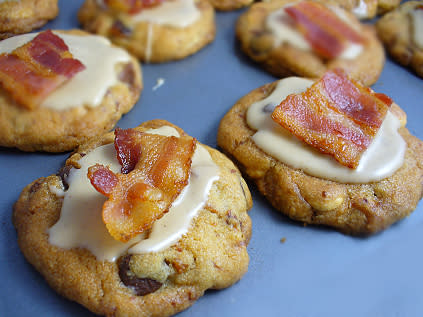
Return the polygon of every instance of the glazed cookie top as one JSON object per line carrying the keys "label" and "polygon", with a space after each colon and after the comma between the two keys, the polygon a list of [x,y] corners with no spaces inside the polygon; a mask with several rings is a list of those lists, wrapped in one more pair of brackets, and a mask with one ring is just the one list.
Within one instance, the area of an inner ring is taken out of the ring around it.
{"label": "glazed cookie top", "polygon": [[[207,201],[208,193],[213,183],[219,176],[219,169],[210,156],[207,150],[201,145],[197,144],[193,153],[188,182],[174,200],[169,210],[159,219],[155,220],[148,230],[133,235],[126,241],[120,241],[107,230],[109,224],[105,216],[106,198],[91,184],[96,182],[86,176],[90,167],[100,163],[114,174],[119,174],[122,168],[122,157],[129,154],[127,148],[116,151],[126,132],[131,130],[116,132],[115,143],[99,146],[78,160],[79,169],[71,169],[66,180],[69,188],[65,191],[61,188],[54,189],[58,195],[64,198],[60,218],[54,226],[49,229],[50,243],[63,248],[83,247],[89,250],[100,260],[114,261],[124,253],[138,254],[161,251],[178,241],[188,230],[191,220]],[[145,131],[146,135],[157,135],[164,136],[169,140],[180,137],[179,132],[174,128],[167,125],[162,127]],[[172,159],[173,151],[179,152],[173,145],[171,153],[161,153],[159,158],[154,161],[158,168],[166,168],[161,159]],[[135,173],[138,169],[134,169],[128,175]],[[170,175],[165,170],[166,178]],[[123,161],[130,159],[128,155]],[[155,175],[151,178],[162,177]],[[156,146],[153,142],[150,146]]]}
{"label": "glazed cookie top", "polygon": [[311,1],[273,0],[275,1],[257,3],[239,17],[237,24],[236,34],[240,42],[242,50],[254,60],[260,63],[269,72],[279,77],[284,77],[297,75],[303,77],[320,77],[328,69],[342,68],[351,76],[367,85],[373,84],[379,76],[384,63],[384,51],[372,28],[360,23],[356,17],[333,1]]}
{"label": "glazed cookie top", "polygon": [[142,90],[142,77],[140,65],[137,60],[124,50],[111,44],[108,39],[78,30],[60,31],[52,31],[48,30],[37,34],[24,34],[0,42],[0,80],[2,87],[0,97],[1,110],[0,123],[4,130],[0,138],[0,145],[10,147],[15,147],[25,151],[37,151],[60,152],[73,149],[91,137],[102,134],[112,129],[118,120],[134,106]]}
{"label": "glazed cookie top", "polygon": [[[126,63],[130,61],[130,55],[123,49],[111,46],[110,41],[103,37],[93,35],[73,33],[68,33],[64,34],[59,31],[54,31],[53,34],[58,36],[64,43],[73,57],[83,65],[83,69],[79,71],[71,78],[62,85],[51,91],[41,103],[40,106],[56,110],[64,110],[69,108],[82,106],[95,107],[100,104],[108,88],[114,85],[118,82],[118,76],[116,70],[116,65],[120,63]],[[16,49],[32,41],[37,36],[36,32],[13,37],[0,42],[0,53],[7,54],[12,53]]]}
{"label": "glazed cookie top", "polygon": [[423,1],[408,1],[403,3],[396,9],[387,13],[376,22],[376,29],[379,37],[385,46],[387,51],[393,59],[402,65],[410,68],[414,70],[418,76],[423,77],[423,36],[421,31],[423,28]]}
{"label": "glazed cookie top", "polygon": [[[294,168],[301,169],[310,175],[343,183],[367,183],[385,178],[393,174],[402,164],[406,147],[405,143],[398,131],[402,124],[400,120],[394,113],[398,107],[386,101],[392,111],[387,111],[378,127],[374,137],[358,156],[358,163],[354,168],[344,165],[353,164],[350,160],[338,157],[338,151],[344,151],[350,154],[349,143],[363,145],[363,130],[357,130],[355,126],[363,116],[370,118],[370,114],[377,105],[379,96],[372,93],[359,93],[358,89],[352,93],[355,86],[352,85],[346,89],[338,85],[343,75],[328,71],[323,78],[323,88],[319,87],[325,96],[316,99],[319,104],[317,112],[306,104],[310,101],[305,93],[320,83],[308,79],[291,77],[278,81],[272,93],[265,98],[252,104],[248,110],[246,119],[249,126],[257,132],[251,137],[258,147],[275,158]],[[330,104],[340,105],[335,112],[325,112],[323,105],[326,97]],[[345,110],[348,115],[360,113],[352,122],[348,123],[344,115],[340,116]],[[284,122],[283,127],[279,126],[281,111],[290,119]],[[330,144],[326,146],[319,141],[319,134],[330,140]],[[334,135],[340,135],[342,145],[333,151],[327,148],[335,148],[338,141]],[[337,91],[335,95],[331,93],[330,82],[339,82],[331,92]],[[292,110],[287,104],[298,104]],[[300,133],[302,126],[309,131]],[[372,95],[377,96],[374,100],[370,100]],[[334,131],[330,131],[329,127],[333,127]],[[293,100],[292,96],[299,97]],[[292,133],[297,134],[295,138]]]}
{"label": "glazed cookie top", "polygon": [[184,58],[195,53],[213,40],[215,35],[214,9],[207,0],[169,0],[146,2],[148,1],[138,1],[132,2],[117,0],[102,1],[86,0],[81,7],[78,13],[78,18],[84,29],[90,32],[103,35],[110,38],[114,44],[124,47],[143,62],[152,63],[160,63]]}
{"label": "glazed cookie top", "polygon": [[123,8],[119,5],[113,5],[113,1],[101,0],[97,0],[97,4],[103,9],[119,15],[124,18],[125,24],[129,25],[133,25],[139,22],[147,22],[181,28],[189,26],[200,18],[200,12],[196,6],[194,0],[166,0],[153,2],[143,7],[142,1],[138,1],[141,3],[139,7],[135,7],[137,2],[130,6]]}
{"label": "glazed cookie top", "polygon": [[265,21],[266,28],[271,32],[274,37],[274,45],[278,46],[284,43],[288,43],[302,50],[310,51],[312,50],[324,58],[335,58],[354,59],[362,52],[364,39],[359,35],[359,26],[346,16],[342,10],[335,6],[329,6],[323,5],[309,1],[303,1],[298,3],[294,2],[288,3],[280,8],[271,12],[267,17]]}

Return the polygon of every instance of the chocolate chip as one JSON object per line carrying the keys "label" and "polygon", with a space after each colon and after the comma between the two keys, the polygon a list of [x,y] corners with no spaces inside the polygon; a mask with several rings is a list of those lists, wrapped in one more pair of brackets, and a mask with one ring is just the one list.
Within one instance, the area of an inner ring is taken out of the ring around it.
{"label": "chocolate chip", "polygon": [[125,65],[125,66],[119,74],[119,80],[127,84],[131,87],[133,87],[135,84],[135,71],[131,62]]}
{"label": "chocolate chip", "polygon": [[29,193],[32,194],[38,191],[42,185],[42,180],[39,179],[35,181],[32,185],[29,190]]}
{"label": "chocolate chip", "polygon": [[69,184],[67,182],[67,178],[69,175],[69,173],[72,168],[72,166],[70,165],[66,165],[60,169],[56,175],[60,177],[62,181],[65,190],[67,190],[69,188]]}
{"label": "chocolate chip", "polygon": [[120,259],[118,264],[119,268],[119,274],[120,278],[124,285],[134,290],[137,296],[143,296],[154,292],[159,289],[163,284],[153,279],[147,278],[140,278],[135,275],[130,269],[130,262],[132,255],[126,255]]}
{"label": "chocolate chip", "polygon": [[132,33],[132,29],[127,26],[120,20],[116,20],[113,24],[110,30],[111,34],[111,35],[118,36],[130,36]]}

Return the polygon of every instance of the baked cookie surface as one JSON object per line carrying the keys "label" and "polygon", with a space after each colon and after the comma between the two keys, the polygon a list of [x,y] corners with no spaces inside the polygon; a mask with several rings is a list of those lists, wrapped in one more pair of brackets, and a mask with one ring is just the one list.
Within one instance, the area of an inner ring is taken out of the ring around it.
{"label": "baked cookie surface", "polygon": [[[350,57],[346,58],[340,56],[327,59],[316,54],[314,50],[308,47],[301,34],[288,25],[293,22],[281,22],[288,19],[287,15],[278,16],[286,7],[296,3],[290,0],[277,0],[268,2],[255,3],[244,13],[239,17],[236,27],[236,35],[239,41],[241,49],[253,60],[261,65],[265,70],[278,77],[299,76],[313,78],[317,78],[329,69],[341,68],[353,78],[368,86],[376,82],[382,70],[385,60],[383,48],[371,26],[361,24],[352,14],[339,7],[336,3],[328,1],[317,1],[326,7],[348,20],[353,29],[358,30],[363,39],[362,50]],[[280,38],[278,34],[282,34],[285,38]],[[282,30],[282,24],[287,28]],[[291,42],[288,38],[295,41]]]}
{"label": "baked cookie surface", "polygon": [[[84,141],[91,137],[102,134],[112,129],[121,116],[129,111],[137,101],[142,89],[141,71],[138,61],[120,48],[112,47],[107,39],[89,34],[78,30],[56,32],[72,44],[82,45],[85,49],[69,46],[71,52],[75,51],[84,56],[88,56],[86,69],[77,75],[54,92],[38,107],[34,109],[28,109],[18,104],[3,89],[0,94],[0,122],[3,132],[0,136],[0,146],[15,147],[25,151],[36,151],[59,152],[73,149]],[[9,50],[8,41],[12,41],[13,45],[18,46],[34,38],[33,33],[5,40],[0,44],[0,48]]]}
{"label": "baked cookie surface", "polygon": [[400,4],[401,0],[336,0],[336,2],[349,11],[351,11],[357,18],[362,19],[369,19],[373,18],[377,15],[383,14],[395,8]]}
{"label": "baked cookie surface", "polygon": [[[310,175],[299,168],[293,168],[270,155],[258,147],[253,137],[257,131],[249,126],[247,122],[247,112],[251,105],[269,96],[275,89],[277,81],[256,89],[240,99],[224,117],[221,122],[218,130],[217,143],[234,161],[243,173],[254,180],[259,190],[268,200],[274,208],[293,219],[308,224],[331,226],[344,233],[355,235],[368,235],[383,230],[395,222],[409,215],[415,208],[423,193],[422,181],[423,177],[422,161],[423,147],[423,142],[410,134],[403,125],[398,131],[406,143],[406,147],[403,164],[394,174],[381,180],[364,183],[344,183]],[[400,107],[394,106],[391,111],[401,113]],[[296,161],[301,161],[303,157],[297,157]],[[404,114],[402,121],[405,125]]]}
{"label": "baked cookie surface", "polygon": [[90,32],[108,37],[115,44],[125,48],[143,62],[158,63],[181,59],[193,54],[214,40],[215,32],[214,9],[207,0],[174,0],[166,1],[152,8],[144,9],[138,14],[130,15],[126,13],[113,11],[98,1],[92,0],[86,0],[77,14],[83,28]]}
{"label": "baked cookie surface", "polygon": [[58,7],[57,0],[33,0],[7,1],[0,1],[0,39],[4,39],[15,35],[29,32],[42,26],[50,20],[56,17],[58,13]]}
{"label": "baked cookie surface", "polygon": [[[154,252],[136,254],[124,253],[115,261],[101,260],[85,248],[64,249],[50,243],[49,239],[53,239],[51,228],[59,220],[64,197],[59,197],[56,190],[64,187],[63,175],[68,175],[71,168],[77,169],[80,159],[102,145],[113,143],[114,135],[109,133],[82,146],[68,160],[60,176],[52,176],[38,179],[26,187],[14,207],[13,222],[17,230],[19,246],[27,259],[44,277],[51,286],[60,294],[85,306],[96,314],[112,316],[169,316],[189,307],[209,288],[219,289],[227,287],[239,280],[247,270],[249,260],[246,248],[251,234],[251,222],[246,212],[252,205],[249,190],[236,167],[226,157],[216,150],[204,146],[219,170],[219,178],[213,182],[206,202],[192,221],[188,232],[175,243],[165,249]],[[176,129],[182,137],[186,134],[182,130],[163,120],[155,120],[144,123],[136,130],[143,131],[160,128],[164,126]]]}
{"label": "baked cookie surface", "polygon": [[409,1],[404,3],[395,10],[388,13],[378,20],[376,24],[378,35],[388,52],[398,63],[415,71],[418,76],[423,77],[423,41],[422,36],[423,16],[423,1]]}
{"label": "baked cookie surface", "polygon": [[209,1],[215,9],[223,11],[226,11],[238,9],[249,5],[254,1],[251,0],[209,0]]}

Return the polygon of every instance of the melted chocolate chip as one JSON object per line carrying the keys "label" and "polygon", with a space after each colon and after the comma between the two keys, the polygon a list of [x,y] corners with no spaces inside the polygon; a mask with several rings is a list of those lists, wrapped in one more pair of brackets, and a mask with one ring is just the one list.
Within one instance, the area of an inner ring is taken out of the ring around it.
{"label": "melted chocolate chip", "polygon": [[125,65],[125,66],[119,74],[119,80],[127,84],[131,87],[133,87],[135,84],[135,71],[131,62]]}
{"label": "melted chocolate chip", "polygon": [[67,178],[69,175],[69,173],[72,168],[72,166],[70,165],[66,165],[60,169],[56,175],[60,177],[62,181],[65,190],[67,190],[69,188],[69,184],[67,182]]}
{"label": "melted chocolate chip", "polygon": [[129,265],[132,255],[127,255],[119,260],[119,274],[120,278],[124,285],[134,290],[137,296],[143,296],[154,292],[159,289],[163,284],[153,279],[147,278],[140,278],[135,275],[130,269],[130,265]]}
{"label": "melted chocolate chip", "polygon": [[127,26],[120,20],[116,20],[113,24],[110,30],[111,34],[117,36],[130,36],[132,33],[132,29]]}

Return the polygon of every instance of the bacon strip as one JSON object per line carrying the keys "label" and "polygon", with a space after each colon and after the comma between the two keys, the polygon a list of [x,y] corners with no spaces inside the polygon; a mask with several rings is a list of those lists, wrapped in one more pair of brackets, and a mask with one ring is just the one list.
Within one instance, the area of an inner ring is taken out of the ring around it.
{"label": "bacon strip", "polygon": [[121,173],[126,174],[133,170],[138,162],[141,155],[141,144],[139,140],[142,136],[142,132],[134,129],[128,129],[124,130],[116,127],[115,132],[115,139],[114,143],[117,155],[118,160],[121,166]]}
{"label": "bacon strip", "polygon": [[323,77],[303,93],[290,95],[276,107],[272,115],[272,119],[300,139],[324,153],[332,156],[340,163],[350,168],[357,168],[362,154],[369,146],[380,127],[392,101],[389,97],[376,93],[354,81],[350,80],[341,70],[327,71]]}
{"label": "bacon strip", "polygon": [[[115,174],[105,167],[97,165],[90,167],[88,173],[91,182],[97,191],[108,197],[103,207],[103,220],[109,232],[116,240],[127,241],[136,235],[150,228],[155,221],[163,216],[169,209],[172,203],[188,183],[193,154],[196,146],[196,139],[189,137],[168,137],[143,133],[133,129],[121,130],[116,133],[115,144],[119,160],[135,167],[126,174]],[[140,153],[139,159],[130,153]],[[141,148],[140,152],[135,148]]]}
{"label": "bacon strip", "polygon": [[29,109],[34,109],[52,92],[71,78],[77,73],[85,69],[85,66],[78,60],[73,58],[67,46],[61,38],[53,33],[49,29],[39,34],[31,41],[9,53],[0,55],[0,84],[11,96],[16,102]]}
{"label": "bacon strip", "polygon": [[120,12],[131,14],[135,14],[140,12],[142,9],[149,8],[159,5],[164,0],[104,0],[105,4],[110,8],[115,11]]}
{"label": "bacon strip", "polygon": [[335,58],[341,54],[349,42],[361,44],[365,39],[354,29],[337,16],[336,14],[325,6],[317,2],[309,1],[303,1],[294,5],[286,7],[284,10],[296,23],[299,30],[305,37],[317,54],[327,59]]}

